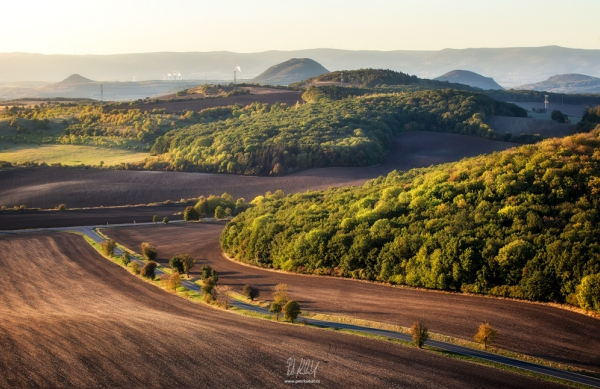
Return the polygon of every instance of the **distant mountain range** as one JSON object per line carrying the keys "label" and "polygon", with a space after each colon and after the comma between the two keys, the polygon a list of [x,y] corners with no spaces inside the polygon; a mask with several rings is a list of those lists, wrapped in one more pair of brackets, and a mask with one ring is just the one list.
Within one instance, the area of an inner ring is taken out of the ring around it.
{"label": "distant mountain range", "polygon": [[308,58],[294,58],[271,67],[252,80],[252,82],[264,84],[288,84],[301,81],[313,77],[328,73],[329,71],[316,61]]}
{"label": "distant mountain range", "polygon": [[483,76],[474,72],[463,70],[454,70],[435,78],[434,80],[443,81],[447,81],[453,83],[458,83],[468,85],[474,87],[480,88],[486,90],[500,90],[505,89],[497,83],[493,78]]}
{"label": "distant mountain range", "polygon": [[11,88],[4,88],[0,84],[0,99],[27,98],[87,98],[119,101],[141,99],[169,93],[173,93],[187,88],[193,85],[197,85],[204,82],[186,80],[170,81],[113,82],[99,81],[94,81],[78,74],[74,74],[59,82],[42,86],[33,85],[19,89]]}
{"label": "distant mountain range", "polygon": [[311,58],[331,71],[370,68],[390,69],[416,75],[422,78],[433,78],[455,69],[465,69],[494,78],[501,85],[508,88],[530,83],[558,74],[578,73],[600,76],[600,50],[571,49],[555,46],[533,48],[449,49],[437,51],[383,51],[320,49],[289,51],[271,51],[256,53],[210,52],[120,54],[116,55],[50,55],[19,53],[0,53],[0,82],[29,81],[59,81],[71,74],[78,73],[95,80],[130,81],[134,76],[136,80],[162,80],[169,73],[181,73],[182,77],[208,80],[232,80],[235,67],[240,65],[242,72],[237,74],[238,79],[252,79],[272,66],[292,58]]}
{"label": "distant mountain range", "polygon": [[553,76],[544,81],[520,86],[516,89],[544,91],[559,93],[600,93],[600,78],[579,74],[562,74]]}

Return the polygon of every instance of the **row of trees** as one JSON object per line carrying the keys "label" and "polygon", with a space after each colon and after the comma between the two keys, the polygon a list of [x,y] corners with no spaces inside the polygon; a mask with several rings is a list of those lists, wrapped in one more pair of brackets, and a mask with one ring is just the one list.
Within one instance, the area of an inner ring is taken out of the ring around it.
{"label": "row of trees", "polygon": [[546,140],[540,143],[448,164],[401,173],[395,172],[371,181],[359,188],[342,188],[296,194],[290,196],[263,198],[252,203],[256,205],[234,218],[225,228],[221,237],[221,246],[226,253],[238,260],[256,265],[304,273],[333,275],[437,289],[479,293],[540,301],[558,301],[595,309],[599,306],[600,252],[600,129],[588,133]]}
{"label": "row of trees", "polygon": [[[489,345],[496,340],[498,333],[489,323],[482,323],[478,328],[477,332],[474,336],[474,340],[479,343],[483,345],[484,349]],[[426,326],[419,322],[415,322],[411,327],[409,331],[412,336],[413,342],[418,348],[422,348],[427,340],[430,338],[428,330]]]}
{"label": "row of trees", "polygon": [[185,129],[171,131],[157,139],[152,151],[160,155],[146,164],[154,161],[167,163],[170,169],[254,175],[279,175],[302,169],[332,166],[366,166],[380,163],[382,156],[392,147],[392,138],[401,132],[422,130],[448,132],[472,135],[493,139],[502,138],[485,123],[486,115],[527,116],[526,111],[515,105],[496,101],[480,94],[450,90],[439,90],[408,93],[372,95],[334,101],[325,99],[316,104],[307,104],[288,108],[271,106],[269,110],[259,110],[250,116],[242,115],[236,119],[191,126]]}
{"label": "row of trees", "polygon": [[224,193],[220,196],[210,195],[209,197],[199,196],[197,203],[193,206],[187,206],[183,213],[184,220],[189,221],[194,221],[204,217],[214,217],[217,219],[224,219],[241,213],[251,205],[246,203],[244,198],[240,198],[236,200],[229,193]]}

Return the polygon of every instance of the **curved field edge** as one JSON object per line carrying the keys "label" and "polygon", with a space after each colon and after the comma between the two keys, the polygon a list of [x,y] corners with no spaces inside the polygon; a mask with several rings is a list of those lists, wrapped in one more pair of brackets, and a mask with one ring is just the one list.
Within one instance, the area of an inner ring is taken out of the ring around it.
{"label": "curved field edge", "polygon": [[[410,333],[409,328],[391,325],[370,320],[357,319],[350,317],[311,313],[303,311],[301,316],[309,318],[332,322],[333,328],[309,324],[305,324],[300,321],[293,323],[282,321],[277,323],[293,325],[307,325],[318,328],[346,332],[351,334],[375,338],[398,343],[404,346],[415,347],[412,343],[357,331],[340,329],[335,328],[335,323],[354,324],[376,329],[383,329],[401,333]],[[578,368],[562,363],[558,363],[513,352],[494,347],[488,347],[486,351],[492,353],[561,370],[587,375],[593,377],[599,377],[600,375],[587,370]],[[494,367],[503,367],[503,369],[542,379],[548,378],[548,381],[571,385],[577,387],[588,387],[568,381],[558,379],[541,374],[479,359],[436,349],[430,346],[425,349],[441,353],[450,357],[457,357],[461,359]],[[275,316],[262,314],[236,307],[225,308],[217,304],[208,303],[200,298],[200,294],[189,290],[182,286],[175,291],[178,296],[185,298],[190,298],[194,301],[214,308],[238,313],[249,317],[273,321]],[[166,291],[173,293],[157,280],[152,281],[135,274],[129,267],[123,265],[118,258],[106,256],[102,253],[98,244],[84,234],[75,233],[84,237],[85,241],[93,247],[105,258],[129,271],[129,273]],[[435,333],[430,333],[431,339],[454,344],[474,349],[481,350],[481,346],[476,343],[453,337]],[[237,293],[228,292],[231,298],[248,304],[260,306],[265,305],[258,302],[249,301]],[[117,246],[122,250],[139,257],[138,253],[117,242]],[[166,266],[159,266],[161,271],[169,273],[173,270]],[[96,232],[105,239],[110,239],[97,227]],[[200,284],[197,279],[192,282]]]}

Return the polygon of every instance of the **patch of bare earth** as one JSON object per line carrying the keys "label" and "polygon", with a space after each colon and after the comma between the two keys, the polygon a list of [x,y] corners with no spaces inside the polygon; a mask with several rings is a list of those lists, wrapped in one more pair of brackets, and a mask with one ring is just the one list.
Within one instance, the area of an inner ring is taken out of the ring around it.
{"label": "patch of bare earth", "polygon": [[194,303],[170,294],[134,277],[121,268],[101,257],[79,236],[64,234],[34,234],[0,237],[0,387],[212,387],[217,388],[286,387],[287,358],[310,358],[320,363],[316,375],[323,387],[355,388],[400,387],[448,388],[553,387],[559,386],[506,372],[451,359],[377,340],[298,326],[283,325],[236,315]]}
{"label": "patch of bare earth", "polygon": [[365,319],[410,327],[414,321],[422,321],[431,331],[472,341],[478,326],[484,322],[490,322],[499,332],[496,345],[504,349],[600,372],[600,320],[577,313],[545,305],[517,301],[387,286],[379,284],[316,276],[302,276],[289,273],[275,272],[244,266],[224,258],[221,253],[219,239],[224,223],[188,223],[176,225],[112,228],[103,230],[106,234],[128,247],[137,251],[142,241],[146,241],[156,246],[162,263],[167,263],[171,256],[180,253],[189,253],[200,264],[193,269],[192,274],[199,277],[201,264],[208,263],[219,272],[219,283],[240,291],[245,284],[256,284],[262,291],[262,298],[270,299],[274,286],[280,283],[287,283],[293,299],[297,299],[304,308],[310,311]]}

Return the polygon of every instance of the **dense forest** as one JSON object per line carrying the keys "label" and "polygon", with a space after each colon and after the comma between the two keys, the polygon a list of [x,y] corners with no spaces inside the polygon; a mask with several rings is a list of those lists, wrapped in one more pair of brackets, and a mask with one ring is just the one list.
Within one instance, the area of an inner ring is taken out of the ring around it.
{"label": "dense forest", "polygon": [[550,92],[543,92],[527,90],[511,90],[487,90],[482,92],[491,98],[503,101],[522,102],[544,102],[545,96],[548,95],[548,99],[550,103],[554,103],[577,104],[575,105],[583,104],[596,105],[600,104],[600,94],[566,94]]}
{"label": "dense forest", "polygon": [[232,220],[222,232],[221,244],[224,251],[238,260],[256,265],[303,273],[332,275],[436,289],[470,292],[541,301],[556,301],[600,309],[600,227],[600,127],[593,131],[564,138],[555,138],[497,153],[403,173],[394,171],[387,176],[370,181],[363,186],[315,191],[288,196],[274,195],[260,196],[252,201],[253,207]]}
{"label": "dense forest", "polygon": [[500,136],[484,123],[486,115],[526,116],[526,111],[515,105],[496,101],[483,95],[451,90],[439,90],[411,93],[381,94],[334,101],[322,98],[318,104],[307,104],[288,107],[281,105],[254,104],[245,108],[248,112],[234,111],[234,118],[223,121],[194,125],[184,129],[171,131],[157,139],[152,152],[158,156],[147,161],[145,168],[168,168],[178,170],[259,175],[288,173],[295,170],[314,167],[337,166],[366,166],[379,163],[383,155],[390,149],[393,136],[401,132],[424,130],[466,134],[499,140]]}
{"label": "dense forest", "polygon": [[578,123],[577,127],[578,131],[584,132],[588,132],[596,128],[596,126],[600,125],[600,106],[596,106],[598,107],[592,108],[588,107],[583,115],[582,120]]}

